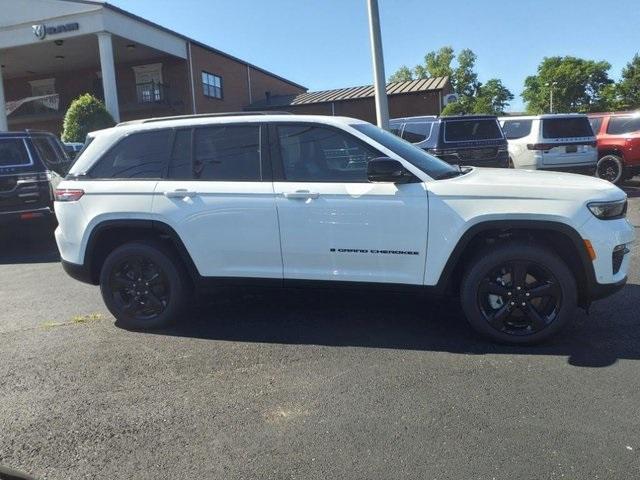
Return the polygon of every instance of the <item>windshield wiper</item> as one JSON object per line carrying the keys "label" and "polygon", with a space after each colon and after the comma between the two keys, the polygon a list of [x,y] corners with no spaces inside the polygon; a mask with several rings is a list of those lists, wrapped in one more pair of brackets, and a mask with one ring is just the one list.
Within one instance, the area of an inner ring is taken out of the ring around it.
{"label": "windshield wiper", "polygon": [[448,171],[437,177],[437,180],[452,178],[465,174],[469,170],[464,170],[457,164],[453,165],[452,166],[456,168],[456,170],[450,171]]}

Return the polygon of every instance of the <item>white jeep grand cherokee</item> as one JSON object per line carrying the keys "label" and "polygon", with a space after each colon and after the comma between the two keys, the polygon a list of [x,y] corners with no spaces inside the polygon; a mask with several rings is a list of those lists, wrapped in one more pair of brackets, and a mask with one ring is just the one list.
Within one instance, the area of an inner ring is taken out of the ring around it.
{"label": "white jeep grand cherokee", "polygon": [[90,134],[89,142],[56,192],[55,208],[59,224],[56,237],[65,270],[74,278],[100,286],[106,306],[123,325],[132,328],[158,328],[179,317],[192,291],[206,285],[239,284],[362,286],[392,289],[403,287],[459,296],[467,319],[475,329],[497,341],[523,344],[545,340],[569,321],[574,310],[623,287],[629,265],[629,246],[636,234],[626,219],[626,194],[606,181],[572,174],[455,167],[364,121],[348,118],[278,114],[237,114],[166,118],[130,122]]}

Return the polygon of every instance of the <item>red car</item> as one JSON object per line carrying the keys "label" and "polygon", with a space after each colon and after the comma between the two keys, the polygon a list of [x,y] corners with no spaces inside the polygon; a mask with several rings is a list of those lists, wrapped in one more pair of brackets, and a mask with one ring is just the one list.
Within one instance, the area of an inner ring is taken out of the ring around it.
{"label": "red car", "polygon": [[618,184],[640,173],[640,112],[623,112],[618,113],[604,113],[590,114],[589,119],[593,130],[597,138],[598,160],[596,175],[613,183]]}

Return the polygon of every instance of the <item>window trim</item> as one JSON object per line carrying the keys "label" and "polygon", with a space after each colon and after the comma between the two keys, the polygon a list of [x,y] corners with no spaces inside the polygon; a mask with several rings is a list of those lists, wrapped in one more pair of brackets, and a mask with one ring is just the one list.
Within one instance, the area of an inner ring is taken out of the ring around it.
{"label": "window trim", "polygon": [[[221,75],[204,70],[201,70],[201,87],[202,87],[201,91],[204,97],[206,98],[218,100],[224,100],[224,91],[223,78]],[[203,77],[202,79],[203,74],[213,76],[219,78],[220,82],[220,97],[210,95],[206,94],[204,89],[205,85],[215,88],[215,86],[208,83],[205,83]]]}
{"label": "window trim", "polygon": [[318,127],[336,131],[353,138],[356,143],[364,146],[377,153],[377,157],[388,157],[384,153],[380,152],[377,148],[354,135],[350,132],[335,126],[322,123],[312,122],[269,122],[269,135],[271,156],[272,158],[273,182],[300,183],[312,183],[333,184],[337,183],[350,184],[368,184],[373,183],[368,180],[357,182],[333,181],[329,182],[320,180],[288,180],[285,175],[280,143],[277,127],[282,126],[305,126]]}

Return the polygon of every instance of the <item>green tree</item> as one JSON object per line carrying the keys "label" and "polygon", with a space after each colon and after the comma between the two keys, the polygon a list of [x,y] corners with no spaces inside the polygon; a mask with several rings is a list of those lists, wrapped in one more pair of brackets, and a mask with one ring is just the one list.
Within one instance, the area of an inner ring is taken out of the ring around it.
{"label": "green tree", "polygon": [[73,100],[66,113],[64,118],[62,140],[66,142],[84,142],[87,134],[92,131],[110,127],[114,125],[115,123],[112,117],[107,111],[103,103],[95,97],[87,93]]}
{"label": "green tree", "polygon": [[507,89],[499,79],[493,78],[483,84],[479,85],[475,103],[473,109],[474,113],[483,114],[489,114],[500,115],[504,114],[506,108],[514,97],[511,91]]}
{"label": "green tree", "polygon": [[545,57],[538,67],[536,75],[528,76],[525,80],[522,97],[527,104],[527,111],[532,114],[550,112],[550,99],[551,89],[553,89],[553,112],[583,112],[598,111],[606,108],[606,99],[602,97],[603,90],[614,82],[607,76],[611,65],[605,61],[595,61],[569,56]]}
{"label": "green tree", "polygon": [[475,53],[469,49],[462,49],[457,57],[457,65],[454,70],[452,76],[452,85],[456,93],[462,96],[473,97],[477,94],[478,89],[480,85],[475,70],[475,64],[477,57]]}
{"label": "green tree", "polygon": [[405,66],[401,66],[394,74],[389,77],[389,82],[402,82],[407,81],[414,80],[413,72],[409,67]]}
{"label": "green tree", "polygon": [[414,70],[416,78],[442,77],[447,76],[452,78],[453,72],[451,65],[454,58],[454,51],[452,47],[448,46],[444,46],[437,51],[428,52],[425,56],[423,65],[417,65]]}
{"label": "green tree", "polygon": [[613,106],[619,109],[635,109],[640,107],[640,56],[636,53],[631,61],[623,68],[621,78],[616,86],[615,93],[615,100],[619,103]]}

